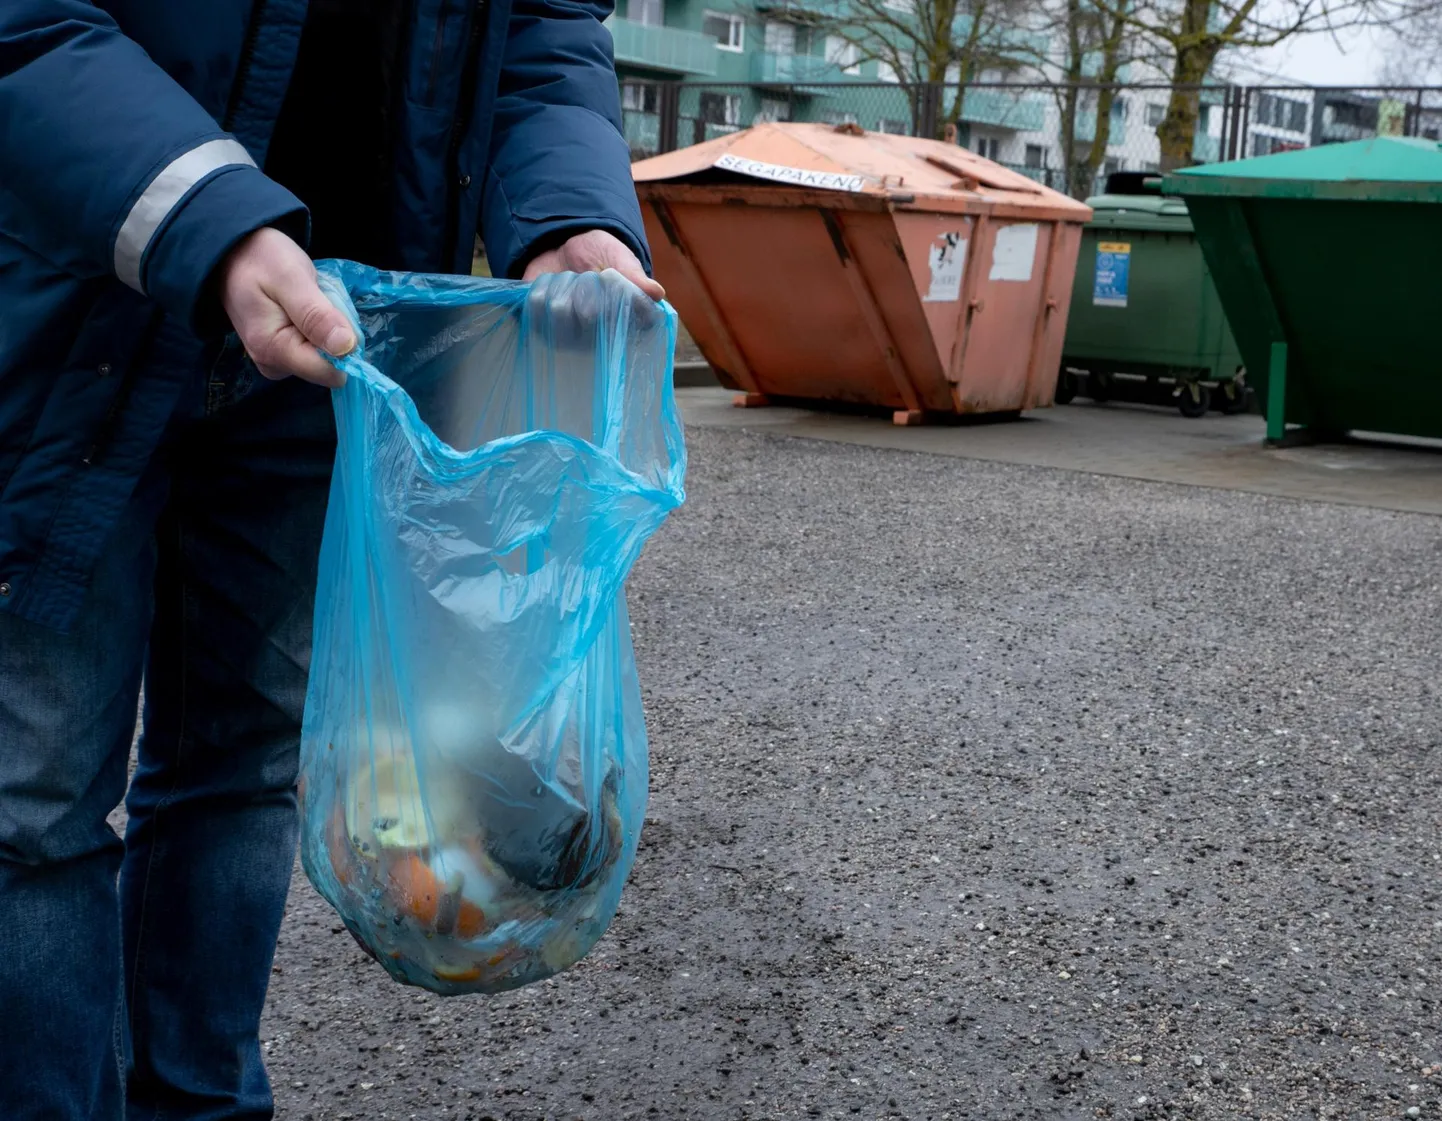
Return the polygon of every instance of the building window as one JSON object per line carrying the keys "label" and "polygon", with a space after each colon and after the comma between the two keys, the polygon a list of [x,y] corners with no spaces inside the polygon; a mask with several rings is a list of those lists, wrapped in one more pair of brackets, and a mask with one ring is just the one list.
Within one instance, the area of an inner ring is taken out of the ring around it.
{"label": "building window", "polygon": [[745,19],[739,15],[707,11],[703,13],[702,32],[716,38],[718,49],[736,52],[744,51]]}
{"label": "building window", "polygon": [[896,84],[900,82],[900,76],[892,64],[884,60],[878,60],[877,65],[877,76],[878,80],[887,83]]}
{"label": "building window", "polygon": [[1105,160],[1102,171],[1105,176],[1110,176],[1117,173],[1123,169],[1122,161],[1118,158],[1113,157]]}
{"label": "building window", "polygon": [[901,12],[914,12],[916,5],[914,0],[884,0],[884,6],[889,9]]}
{"label": "building window", "polygon": [[842,37],[833,35],[826,38],[825,50],[827,62],[840,68],[844,74],[855,75],[860,73],[860,49],[856,44]]}
{"label": "building window", "polygon": [[639,82],[624,82],[622,86],[622,107],[627,111],[647,113],[655,113],[659,111],[659,87],[653,83]]}
{"label": "building window", "polygon": [[774,21],[767,21],[764,25],[764,52],[773,55],[790,56],[796,54],[796,24]]}
{"label": "building window", "polygon": [[911,131],[909,123],[903,120],[889,119],[881,119],[877,125],[876,132],[895,135],[909,135]]}
{"label": "building window", "polygon": [[781,99],[767,98],[760,98],[760,106],[753,123],[758,124],[781,121],[786,121],[790,120],[791,107],[789,102]]}
{"label": "building window", "polygon": [[1160,126],[1165,118],[1167,110],[1165,105],[1149,104],[1146,107],[1146,122],[1148,127],[1154,129]]}
{"label": "building window", "polygon": [[1258,99],[1256,118],[1257,123],[1298,133],[1305,132],[1307,125],[1307,103],[1271,94],[1261,93]]}
{"label": "building window", "polygon": [[848,111],[824,110],[820,113],[820,118],[823,123],[836,126],[854,124],[859,123],[856,115]]}
{"label": "building window", "polygon": [[741,98],[739,94],[725,94],[707,91],[700,94],[699,109],[700,118],[705,124],[723,126],[738,127],[740,122],[741,108]]}
{"label": "building window", "polygon": [[1046,150],[1042,145],[1026,144],[1024,155],[1024,167],[1040,169],[1046,167]]}
{"label": "building window", "polygon": [[1442,131],[1437,128],[1428,128],[1423,130],[1422,135],[1424,139],[1435,141],[1442,139]]}
{"label": "building window", "polygon": [[978,136],[976,140],[975,152],[983,157],[995,161],[999,160],[1000,146],[998,138],[992,137]]}
{"label": "building window", "polygon": [[648,26],[662,26],[664,22],[664,0],[627,0],[626,17],[629,21]]}

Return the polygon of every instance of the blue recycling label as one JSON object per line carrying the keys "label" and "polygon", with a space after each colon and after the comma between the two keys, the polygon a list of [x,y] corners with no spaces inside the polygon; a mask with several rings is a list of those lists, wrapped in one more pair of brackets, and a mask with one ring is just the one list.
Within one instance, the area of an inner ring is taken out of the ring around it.
{"label": "blue recycling label", "polygon": [[1130,263],[1130,243],[1100,242],[1097,247],[1094,277],[1093,304],[1097,306],[1125,308],[1128,302],[1129,267]]}

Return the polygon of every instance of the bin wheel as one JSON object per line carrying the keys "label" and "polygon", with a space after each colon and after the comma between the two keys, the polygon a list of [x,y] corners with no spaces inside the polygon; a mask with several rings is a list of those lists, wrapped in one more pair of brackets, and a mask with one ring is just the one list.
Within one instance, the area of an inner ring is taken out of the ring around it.
{"label": "bin wheel", "polygon": [[1105,403],[1111,399],[1113,386],[1111,375],[1103,373],[1089,373],[1087,379],[1087,394],[1094,403]]}
{"label": "bin wheel", "polygon": [[1196,419],[1205,416],[1210,409],[1211,395],[1208,387],[1199,383],[1180,386],[1177,391],[1179,410],[1184,417]]}
{"label": "bin wheel", "polygon": [[1054,396],[1055,404],[1064,405],[1071,403],[1076,397],[1078,390],[1078,379],[1076,375],[1068,370],[1062,369],[1059,373]]}
{"label": "bin wheel", "polygon": [[1220,394],[1220,411],[1225,415],[1235,415],[1245,412],[1249,407],[1249,392],[1245,385],[1235,385],[1224,388]]}

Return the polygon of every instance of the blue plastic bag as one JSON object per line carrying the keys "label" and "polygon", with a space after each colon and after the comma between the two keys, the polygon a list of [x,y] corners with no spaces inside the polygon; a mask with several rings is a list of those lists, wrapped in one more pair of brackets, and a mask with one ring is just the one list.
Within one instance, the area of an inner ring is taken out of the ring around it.
{"label": "blue plastic bag", "polygon": [[338,448],[320,562],[313,658],[302,743],[303,865],[360,943],[397,979],[444,994],[503,991],[550,976],[584,957],[614,916],[644,817],[648,778],[646,737],[622,586],[645,541],[683,500],[684,446],[670,379],[676,319],[615,273],[546,277],[532,284],[383,273],[346,262],[322,262],[321,285],[358,327],[362,345],[337,364],[349,377],[335,396]]}

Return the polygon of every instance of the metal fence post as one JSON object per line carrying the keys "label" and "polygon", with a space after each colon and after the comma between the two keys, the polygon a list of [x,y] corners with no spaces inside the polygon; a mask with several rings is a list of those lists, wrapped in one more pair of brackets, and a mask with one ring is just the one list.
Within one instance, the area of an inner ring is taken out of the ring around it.
{"label": "metal fence post", "polygon": [[669,82],[661,85],[659,94],[658,117],[659,133],[658,150],[663,153],[676,150],[678,146],[680,96],[680,83]]}

